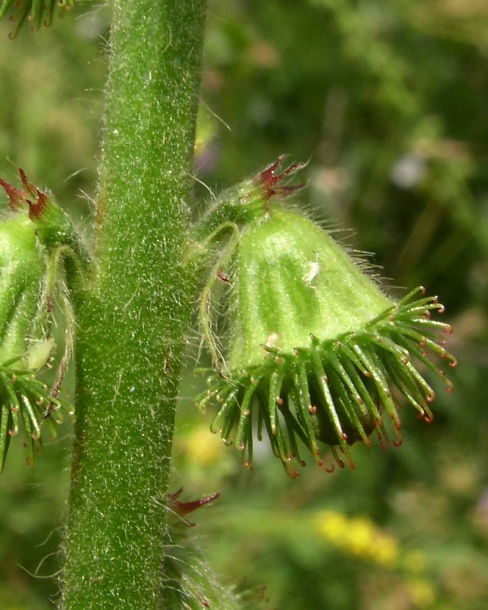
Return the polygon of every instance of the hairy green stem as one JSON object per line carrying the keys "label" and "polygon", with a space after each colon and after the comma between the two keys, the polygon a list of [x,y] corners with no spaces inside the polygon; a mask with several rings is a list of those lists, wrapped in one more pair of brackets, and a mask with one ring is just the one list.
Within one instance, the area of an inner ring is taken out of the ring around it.
{"label": "hairy green stem", "polygon": [[191,170],[205,18],[205,0],[114,0],[109,79],[106,90],[103,156],[93,282],[77,300],[77,417],[62,606],[68,609],[147,609],[176,607],[165,594],[162,566],[166,527],[164,503],[167,486],[181,355],[188,317],[190,285],[183,266],[187,227],[187,206],[191,185]]}

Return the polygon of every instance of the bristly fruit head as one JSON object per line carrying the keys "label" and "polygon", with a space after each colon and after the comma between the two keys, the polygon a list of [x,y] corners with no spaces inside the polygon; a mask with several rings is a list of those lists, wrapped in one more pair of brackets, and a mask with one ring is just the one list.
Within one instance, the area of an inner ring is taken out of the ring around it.
{"label": "bristly fruit head", "polygon": [[[44,422],[54,434],[56,425],[62,419],[59,410],[70,407],[58,398],[59,386],[71,353],[71,341],[68,329],[72,317],[70,304],[65,292],[63,262],[72,252],[70,245],[76,241],[71,223],[63,211],[45,194],[28,182],[24,172],[19,170],[24,190],[18,190],[0,178],[0,184],[8,195],[11,213],[0,221],[0,473],[3,468],[11,438],[23,427],[29,454],[28,461],[33,463],[37,449],[42,448],[41,429]],[[52,390],[38,377],[38,373],[49,366],[55,343],[51,335],[54,301],[59,303],[66,320],[66,337],[63,355],[58,364],[57,377]]]}
{"label": "bristly fruit head", "polygon": [[11,8],[10,20],[15,23],[15,30],[8,36],[12,39],[16,37],[20,29],[27,21],[32,31],[38,31],[42,24],[47,27],[51,25],[53,20],[54,13],[58,8],[61,17],[66,10],[71,9],[82,0],[44,0],[40,1],[32,0],[0,0],[0,20]]}
{"label": "bristly fruit head", "polygon": [[[242,452],[244,462],[251,468],[254,436],[261,440],[263,428],[267,431],[274,454],[281,460],[290,477],[298,475],[292,461],[304,466],[300,453],[301,446],[305,446],[319,465],[324,466],[319,443],[329,444],[337,465],[354,467],[349,447],[360,440],[369,446],[371,433],[376,432],[383,447],[390,443],[384,419],[390,421],[396,447],[401,443],[399,408],[401,402],[409,402],[426,422],[434,419],[429,406],[435,394],[420,370],[427,370],[444,380],[449,392],[453,386],[429,359],[429,352],[449,360],[451,366],[455,366],[455,358],[446,351],[439,334],[452,332],[449,325],[431,318],[431,313],[444,311],[435,297],[425,297],[423,288],[416,289],[398,302],[386,296],[379,287],[331,236],[307,217],[283,206],[284,200],[300,186],[284,186],[281,181],[302,167],[298,163],[279,173],[282,157],[252,180],[244,183],[228,193],[239,193],[239,199],[220,201],[204,219],[202,225],[213,229],[210,240],[221,236],[211,217],[217,218],[227,230],[232,223],[232,235],[212,272],[226,282],[223,290],[212,276],[203,292],[201,314],[203,330],[217,369],[208,376],[208,391],[196,400],[201,409],[214,404],[218,410],[210,428]],[[227,340],[221,351],[213,337],[212,310],[227,311]],[[211,302],[216,294],[225,304]],[[229,216],[225,223],[222,213],[223,207]]]}

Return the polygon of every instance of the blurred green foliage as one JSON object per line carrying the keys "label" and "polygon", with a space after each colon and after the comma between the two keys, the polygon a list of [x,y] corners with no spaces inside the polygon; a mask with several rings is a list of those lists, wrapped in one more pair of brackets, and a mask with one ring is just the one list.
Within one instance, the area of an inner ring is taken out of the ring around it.
{"label": "blurred green foliage", "polygon": [[[354,249],[373,252],[391,291],[423,284],[447,306],[445,317],[456,328],[449,345],[461,362],[451,375],[457,390],[449,395],[440,387],[433,407],[437,419],[429,426],[416,421],[414,412],[402,413],[404,443],[400,449],[353,447],[356,470],[327,474],[310,464],[296,481],[289,481],[264,446],[256,455],[254,472],[249,473],[239,464],[237,454],[207,432],[208,422],[191,406],[191,399],[204,382],[188,373],[182,386],[175,451],[174,483],[189,499],[220,490],[220,502],[196,516],[205,553],[226,580],[266,584],[270,610],[330,609],[335,610],[482,610],[488,606],[488,425],[485,405],[488,388],[487,298],[488,286],[488,6],[485,0],[238,0],[210,0],[197,159],[197,177],[216,192],[256,171],[285,151],[293,159],[307,160],[308,189],[299,196],[329,226],[355,230],[342,236]],[[8,41],[9,22],[0,23],[0,122],[1,176],[12,181],[20,164],[33,182],[47,185],[89,231],[92,220],[105,71],[104,52],[108,21],[107,11],[93,7],[85,16],[80,9],[35,34],[22,31],[14,42]],[[0,608],[7,610],[43,610],[53,606],[69,477],[69,427],[65,427],[32,470],[25,469],[23,448],[14,446],[0,483]],[[207,190],[197,183],[198,201],[209,197]]]}

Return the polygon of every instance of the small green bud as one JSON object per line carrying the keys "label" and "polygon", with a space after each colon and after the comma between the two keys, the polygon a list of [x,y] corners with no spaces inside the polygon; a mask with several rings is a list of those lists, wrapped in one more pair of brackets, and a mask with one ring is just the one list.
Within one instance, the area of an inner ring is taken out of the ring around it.
{"label": "small green bud", "polygon": [[27,355],[27,368],[32,371],[36,371],[42,368],[49,360],[51,354],[55,348],[54,338],[50,337],[36,342],[29,348]]}
{"label": "small green bud", "polygon": [[[297,475],[291,464],[295,458],[301,466],[300,446],[305,446],[319,465],[324,465],[318,442],[329,444],[337,465],[344,467],[344,460],[354,467],[349,447],[358,440],[370,445],[370,436],[375,430],[383,446],[390,444],[383,418],[391,420],[395,446],[401,443],[399,405],[402,400],[414,406],[426,421],[433,420],[429,405],[435,393],[418,368],[419,364],[445,380],[444,374],[431,363],[427,355],[429,351],[448,358],[454,367],[455,360],[439,341],[438,332],[451,333],[449,325],[431,319],[431,313],[444,311],[436,298],[423,297],[424,289],[417,289],[398,302],[386,296],[364,270],[327,232],[297,211],[283,207],[282,202],[294,187],[280,186],[282,180],[301,166],[295,165],[282,173],[277,172],[281,158],[255,178],[249,196],[239,199],[225,204],[228,211],[244,204],[252,213],[238,216],[230,251],[220,257],[217,267],[228,289],[214,289],[215,279],[210,279],[201,310],[202,326],[218,370],[208,378],[209,390],[197,401],[201,409],[215,403],[219,409],[210,428],[228,442],[233,442],[242,453],[244,462],[251,467],[255,429],[260,440],[266,428],[274,452],[291,476]],[[221,349],[212,337],[211,310],[227,311],[227,339]],[[216,293],[225,303],[211,303]],[[228,270],[218,265],[228,260]],[[453,386],[446,380],[449,392]]]}

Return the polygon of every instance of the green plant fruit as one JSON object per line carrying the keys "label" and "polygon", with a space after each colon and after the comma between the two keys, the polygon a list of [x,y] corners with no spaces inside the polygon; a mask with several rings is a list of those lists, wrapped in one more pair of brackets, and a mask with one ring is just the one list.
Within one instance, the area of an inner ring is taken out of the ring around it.
{"label": "green plant fruit", "polygon": [[[71,354],[72,312],[65,285],[63,261],[69,257],[77,257],[73,248],[78,242],[68,217],[47,195],[29,183],[24,172],[19,170],[24,190],[19,190],[0,179],[0,183],[9,197],[11,212],[0,224],[0,473],[4,465],[11,437],[24,430],[29,464],[34,461],[36,453],[41,447],[41,429],[44,422],[54,434],[56,425],[62,420],[60,409],[73,410],[58,397],[59,387]],[[64,352],[59,362],[54,386],[50,389],[40,376],[49,363],[56,347],[51,332],[54,304],[60,303],[66,326]]]}
{"label": "green plant fruit", "polygon": [[[402,400],[413,405],[425,420],[433,420],[429,405],[434,397],[434,391],[424,377],[425,368],[445,380],[444,373],[431,363],[428,352],[448,358],[453,366],[456,361],[445,349],[439,334],[452,332],[450,326],[431,318],[431,313],[444,310],[435,297],[423,297],[424,288],[415,290],[399,301],[390,298],[368,274],[365,264],[356,260],[322,228],[295,209],[288,209],[283,204],[293,187],[281,186],[280,181],[300,167],[296,165],[278,174],[280,160],[254,178],[252,197],[240,198],[233,206],[227,201],[227,210],[238,209],[240,205],[250,205],[253,213],[233,216],[241,220],[214,268],[226,285],[218,289],[212,276],[203,297],[202,325],[215,361],[216,371],[208,376],[209,390],[197,401],[202,409],[213,403],[218,409],[210,429],[221,434],[224,441],[234,443],[242,453],[244,462],[251,467],[254,440],[266,429],[273,450],[291,476],[295,476],[294,461],[304,465],[300,452],[305,446],[319,465],[324,465],[319,442],[330,446],[337,465],[354,467],[349,447],[359,440],[369,445],[371,433],[376,432],[385,447],[390,441],[385,419],[390,421],[395,445],[401,444],[399,409]],[[212,335],[215,325],[209,310],[225,313],[227,332],[218,345]],[[453,386],[446,380],[448,391]]]}

